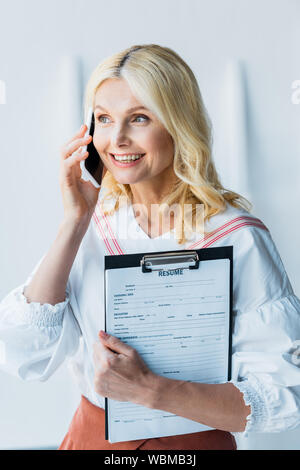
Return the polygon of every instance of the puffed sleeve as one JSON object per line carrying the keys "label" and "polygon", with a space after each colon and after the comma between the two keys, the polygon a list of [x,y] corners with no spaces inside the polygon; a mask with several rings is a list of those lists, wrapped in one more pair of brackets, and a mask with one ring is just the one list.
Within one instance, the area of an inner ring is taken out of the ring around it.
{"label": "puffed sleeve", "polygon": [[300,371],[299,367],[300,311],[300,301],[293,291],[277,250],[269,232],[262,229],[252,227],[242,232],[234,258],[234,321],[232,351],[232,383],[243,393],[244,401],[251,409],[244,432],[231,434],[246,435],[250,432],[280,432],[292,429],[300,425]]}
{"label": "puffed sleeve", "polygon": [[68,280],[65,300],[55,305],[32,302],[28,303],[26,298],[23,294],[25,286],[29,284],[39,266],[46,255],[45,254],[38,263],[24,284],[17,287],[7,294],[0,303],[0,369],[26,381],[33,380],[45,381],[51,376],[68,355],[74,354],[78,348],[81,332],[78,324],[74,316],[70,302],[71,285]]}

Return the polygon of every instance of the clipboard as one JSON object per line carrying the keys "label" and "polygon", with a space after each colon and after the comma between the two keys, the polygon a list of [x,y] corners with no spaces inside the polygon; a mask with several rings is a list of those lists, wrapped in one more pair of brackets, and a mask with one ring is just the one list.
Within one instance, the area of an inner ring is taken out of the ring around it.
{"label": "clipboard", "polygon": [[[121,255],[105,256],[105,287],[104,291],[105,299],[105,331],[107,331],[107,303],[108,273],[114,270],[120,270],[128,268],[138,268],[143,276],[149,276],[149,273],[155,273],[160,276],[167,274],[167,275],[173,278],[184,272],[180,270],[186,270],[197,275],[200,266],[208,266],[207,261],[216,261],[225,260],[228,274],[228,293],[228,311],[227,322],[228,333],[227,342],[228,346],[227,367],[227,382],[231,379],[232,334],[232,323],[233,319],[232,310],[233,286],[233,246],[222,246],[224,247],[209,248],[197,250],[180,250],[157,252],[138,253]],[[105,439],[111,442],[120,442],[119,440],[113,441],[109,439],[109,418],[108,413],[109,399],[105,397]],[[212,428],[203,425],[203,430]],[[131,440],[143,438],[144,437],[135,437]],[[114,333],[115,336],[121,336]],[[199,431],[190,431],[194,433]],[[122,439],[126,441],[131,439]],[[159,436],[150,436],[153,437],[161,437]],[[185,418],[180,419],[185,420]]]}

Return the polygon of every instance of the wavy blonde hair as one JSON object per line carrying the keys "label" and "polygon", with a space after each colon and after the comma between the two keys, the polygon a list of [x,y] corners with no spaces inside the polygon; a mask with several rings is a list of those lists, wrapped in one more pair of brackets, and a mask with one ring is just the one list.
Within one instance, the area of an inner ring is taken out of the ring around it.
{"label": "wavy blonde hair", "polygon": [[[181,207],[180,215],[175,218],[175,224],[176,236],[180,245],[186,242],[186,234],[198,226],[196,206],[203,203],[204,221],[226,209],[226,203],[250,211],[251,204],[243,197],[235,192],[225,189],[220,182],[212,157],[212,129],[211,122],[204,105],[197,81],[191,69],[178,54],[171,49],[154,44],[135,45],[107,58],[99,64],[93,72],[86,86],[84,105],[85,116],[89,106],[94,106],[95,93],[106,79],[117,78],[122,78],[126,80],[135,96],[156,115],[173,139],[174,145],[173,169],[177,179],[172,191],[160,202],[159,213],[163,212],[165,208],[174,205]],[[129,184],[121,184],[116,181],[111,173],[107,171],[102,183],[107,191],[101,202],[104,213],[111,214],[119,208],[121,199],[132,202],[132,193]],[[192,206],[191,215],[191,224],[187,226],[183,216],[185,204]],[[113,209],[108,210],[104,208],[104,201],[108,198],[116,199]]]}

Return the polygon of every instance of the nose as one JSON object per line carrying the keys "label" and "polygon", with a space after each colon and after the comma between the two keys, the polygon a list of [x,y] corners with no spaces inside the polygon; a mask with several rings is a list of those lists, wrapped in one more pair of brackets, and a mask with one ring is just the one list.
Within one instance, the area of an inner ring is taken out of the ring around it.
{"label": "nose", "polygon": [[127,132],[126,131],[126,127],[121,125],[117,126],[116,125],[113,131],[112,130],[111,140],[112,148],[116,148],[125,145],[129,145],[130,143],[130,139]]}

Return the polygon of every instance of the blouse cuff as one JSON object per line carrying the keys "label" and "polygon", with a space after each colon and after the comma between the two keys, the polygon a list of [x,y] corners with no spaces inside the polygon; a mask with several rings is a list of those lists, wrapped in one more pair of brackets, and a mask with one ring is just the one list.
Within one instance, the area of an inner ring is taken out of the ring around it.
{"label": "blouse cuff", "polygon": [[264,392],[262,386],[255,376],[250,373],[246,380],[238,381],[232,380],[229,382],[236,386],[243,395],[243,398],[246,406],[250,405],[250,412],[246,419],[246,426],[243,432],[231,432],[231,434],[243,437],[247,437],[249,432],[259,432],[260,429],[263,428],[268,419],[268,415],[266,403],[264,397]]}
{"label": "blouse cuff", "polygon": [[38,327],[53,327],[62,325],[65,308],[69,302],[69,297],[66,292],[66,299],[62,302],[58,303],[54,305],[47,303],[42,304],[38,302],[28,302],[23,292],[24,292],[25,287],[24,285],[16,291],[16,295],[18,312],[19,317],[24,323],[34,325]]}

